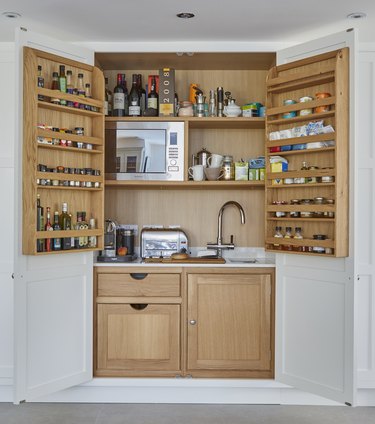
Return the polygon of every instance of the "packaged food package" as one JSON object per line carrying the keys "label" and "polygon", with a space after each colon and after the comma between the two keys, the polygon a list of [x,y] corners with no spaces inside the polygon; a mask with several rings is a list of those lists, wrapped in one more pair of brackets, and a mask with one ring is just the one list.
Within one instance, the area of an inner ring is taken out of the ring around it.
{"label": "packaged food package", "polygon": [[281,156],[274,156],[270,157],[270,166],[271,172],[284,172],[288,171],[288,160]]}
{"label": "packaged food package", "polygon": [[248,163],[246,162],[235,162],[235,180],[239,181],[240,180],[248,180]]}

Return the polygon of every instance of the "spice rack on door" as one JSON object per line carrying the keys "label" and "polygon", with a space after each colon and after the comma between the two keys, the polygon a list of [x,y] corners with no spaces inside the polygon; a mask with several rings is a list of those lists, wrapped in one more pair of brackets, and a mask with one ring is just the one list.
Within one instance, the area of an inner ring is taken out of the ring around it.
{"label": "spice rack on door", "polygon": [[[24,112],[23,147],[23,255],[34,255],[78,252],[103,249],[104,195],[104,74],[96,67],[34,49],[24,47]],[[96,228],[87,230],[37,231],[37,212],[36,204],[37,194],[39,194],[43,208],[50,207],[52,212],[58,210],[60,214],[62,202],[66,202],[74,222],[77,211],[86,211],[87,220],[95,218]],[[84,73],[85,81],[92,86],[92,99],[37,86],[37,65],[41,65],[45,75],[50,76],[61,64],[72,70],[73,74]],[[96,247],[44,252],[37,252],[37,241],[54,237],[96,237]],[[55,169],[59,166],[76,170],[91,169],[100,175],[69,173],[43,172],[37,169],[39,164],[44,164],[49,168]],[[50,103],[51,96],[74,103],[79,103],[90,110]],[[77,127],[84,127],[85,136],[52,131],[51,127],[64,128],[72,130]],[[40,181],[53,181],[58,185],[39,185]],[[71,142],[70,147],[60,141],[67,139]],[[50,139],[56,139],[58,144],[51,144]],[[68,182],[75,185],[69,187]]]}
{"label": "spice rack on door", "polygon": [[[268,74],[267,83],[266,150],[265,216],[266,226],[265,240],[267,251],[286,253],[343,257],[348,256],[348,179],[349,123],[348,101],[349,81],[348,48],[272,68]],[[317,134],[276,140],[271,140],[270,133],[285,130],[321,120],[334,128],[334,133]],[[302,227],[303,239],[285,238],[274,237],[276,226],[289,227]],[[270,160],[276,156],[281,156],[288,160],[288,171],[280,172],[271,172]],[[329,92],[329,97],[283,106],[285,100],[299,98],[313,95],[318,92]],[[320,197],[330,200],[330,204],[312,204],[309,200]],[[294,150],[296,145],[314,143],[313,149]],[[302,161],[320,169],[300,170]],[[296,116],[288,118],[282,116],[296,111]],[[304,115],[299,111],[309,109],[312,113]],[[315,235],[325,235],[326,239],[316,239]],[[300,203],[290,204],[294,200],[304,200]],[[306,183],[295,183],[299,179]],[[315,112],[320,107],[319,113]]]}

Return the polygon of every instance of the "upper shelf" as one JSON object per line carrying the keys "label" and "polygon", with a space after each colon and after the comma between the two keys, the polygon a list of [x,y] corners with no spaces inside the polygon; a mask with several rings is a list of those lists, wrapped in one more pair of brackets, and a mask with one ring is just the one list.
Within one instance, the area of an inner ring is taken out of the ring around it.
{"label": "upper shelf", "polygon": [[137,121],[142,122],[159,121],[176,121],[188,123],[190,129],[265,129],[265,118],[253,117],[238,117],[234,118],[224,117],[201,117],[203,118],[195,117],[131,117],[128,116],[124,117],[105,117],[106,122],[112,122],[123,121],[132,122]]}
{"label": "upper shelf", "polygon": [[123,181],[115,180],[105,180],[105,187],[114,187],[130,189],[207,189],[205,188],[222,190],[231,189],[245,189],[264,188],[265,182],[263,181],[139,181],[121,180]]}

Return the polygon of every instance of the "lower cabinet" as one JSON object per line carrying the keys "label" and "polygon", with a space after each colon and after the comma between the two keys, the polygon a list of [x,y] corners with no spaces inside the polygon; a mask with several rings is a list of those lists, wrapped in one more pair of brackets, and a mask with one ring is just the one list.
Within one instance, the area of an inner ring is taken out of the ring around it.
{"label": "lower cabinet", "polygon": [[269,378],[273,377],[273,356],[274,346],[272,285],[273,281],[272,274],[230,273],[199,273],[188,274],[187,281],[188,286],[187,313],[187,373],[193,376],[222,377],[240,377]]}
{"label": "lower cabinet", "polygon": [[184,376],[222,378],[272,378],[274,365],[274,268],[172,268],[154,267],[150,268],[134,267],[100,267],[95,268],[94,276],[95,288],[94,375],[98,377],[165,377]]}

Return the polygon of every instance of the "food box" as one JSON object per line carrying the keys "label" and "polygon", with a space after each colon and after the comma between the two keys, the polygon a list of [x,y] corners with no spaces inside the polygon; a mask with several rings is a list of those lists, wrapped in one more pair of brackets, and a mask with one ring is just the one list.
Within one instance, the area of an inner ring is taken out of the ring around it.
{"label": "food box", "polygon": [[159,116],[175,116],[175,73],[174,69],[170,68],[164,68],[159,70]]}

